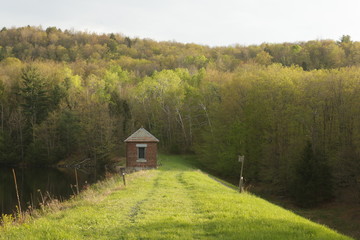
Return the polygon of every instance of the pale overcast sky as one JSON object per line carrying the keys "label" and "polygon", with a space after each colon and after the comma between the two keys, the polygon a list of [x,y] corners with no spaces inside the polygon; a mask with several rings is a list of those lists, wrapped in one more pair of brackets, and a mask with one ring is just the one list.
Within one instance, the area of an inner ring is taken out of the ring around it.
{"label": "pale overcast sky", "polygon": [[186,43],[195,43],[213,46],[225,46],[233,44],[249,45],[254,44],[304,41],[319,39],[330,39],[337,40],[343,35],[350,35],[353,40],[360,41],[360,0],[305,0],[299,1],[283,0],[167,0],[46,0],[0,0],[0,27],[41,26],[45,29],[50,26],[55,26],[62,29],[70,29],[101,33],[119,33],[132,37],[149,38],[159,41],[174,41]]}

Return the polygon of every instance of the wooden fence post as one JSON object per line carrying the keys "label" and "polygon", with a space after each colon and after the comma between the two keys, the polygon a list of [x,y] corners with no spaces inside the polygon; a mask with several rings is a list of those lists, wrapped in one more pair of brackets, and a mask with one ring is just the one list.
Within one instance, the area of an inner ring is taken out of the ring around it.
{"label": "wooden fence post", "polygon": [[12,169],[14,179],[16,192],[18,202],[19,212],[21,217],[22,213],[20,201],[18,190],[17,182],[16,177],[15,171],[16,170]]}
{"label": "wooden fence post", "polygon": [[125,177],[126,173],[124,168],[120,168],[120,172],[122,176],[124,185],[126,188],[126,181]]}
{"label": "wooden fence post", "polygon": [[75,166],[75,171],[76,185],[77,195],[79,195],[79,186],[78,179],[77,170]]}

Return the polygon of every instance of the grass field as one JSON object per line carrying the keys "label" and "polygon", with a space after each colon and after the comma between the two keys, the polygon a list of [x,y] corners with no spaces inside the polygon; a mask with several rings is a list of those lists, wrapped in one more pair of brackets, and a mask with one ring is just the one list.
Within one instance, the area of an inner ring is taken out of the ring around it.
{"label": "grass field", "polygon": [[16,226],[7,223],[0,232],[0,239],[166,239],[293,239],[351,239],[326,227],[307,220],[266,201],[247,193],[240,194],[233,190],[212,179],[205,174],[183,162],[183,157],[173,156],[162,156],[162,166],[157,170],[143,171],[128,175],[126,188],[122,186],[121,179],[116,177],[93,186],[75,199],[63,204],[63,210],[49,213],[42,217],[32,220],[25,224]]}

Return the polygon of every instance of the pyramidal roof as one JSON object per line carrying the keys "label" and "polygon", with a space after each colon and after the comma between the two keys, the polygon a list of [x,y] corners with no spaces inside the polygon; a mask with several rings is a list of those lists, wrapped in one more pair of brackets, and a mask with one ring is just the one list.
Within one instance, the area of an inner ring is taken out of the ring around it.
{"label": "pyramidal roof", "polygon": [[158,142],[160,141],[145,129],[143,128],[141,128],[139,129],[127,138],[124,142]]}

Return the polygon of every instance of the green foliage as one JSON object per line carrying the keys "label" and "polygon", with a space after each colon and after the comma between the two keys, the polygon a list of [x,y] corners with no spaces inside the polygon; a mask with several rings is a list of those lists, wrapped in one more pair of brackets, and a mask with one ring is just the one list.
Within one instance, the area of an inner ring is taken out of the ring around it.
{"label": "green foliage", "polygon": [[[188,143],[188,131],[185,120],[183,111],[187,94],[190,94],[189,88],[189,84],[192,80],[192,78],[186,69],[176,69],[174,70],[164,70],[160,72],[156,72],[150,77],[145,78],[134,90],[133,94],[139,109],[137,109],[136,118],[146,120],[152,130],[153,129],[154,133],[159,135],[161,140],[168,143],[169,149],[177,150],[177,145],[182,143],[178,137],[176,129],[181,129],[182,133],[180,133],[186,144]],[[152,124],[158,124],[153,126]]]}
{"label": "green foliage", "polygon": [[294,179],[292,183],[291,190],[294,198],[297,204],[303,207],[312,207],[318,204],[330,199],[332,196],[332,185],[333,179],[330,173],[330,170],[324,157],[318,153],[315,152],[310,142],[308,142],[304,149],[303,154],[300,160],[296,165],[295,170]]}
{"label": "green foliage", "polygon": [[[249,181],[259,181],[264,182],[272,186],[272,191],[276,193],[291,195],[295,186],[288,183],[298,180],[294,169],[304,153],[302,147],[309,137],[316,148],[316,152],[328,157],[328,160],[321,160],[321,155],[316,155],[319,162],[318,167],[323,165],[324,172],[318,173],[322,182],[317,184],[323,185],[324,192],[318,191],[319,197],[313,199],[314,205],[330,198],[331,192],[328,188],[329,184],[336,191],[341,183],[346,183],[346,187],[356,188],[355,179],[348,174],[358,177],[358,164],[356,152],[360,143],[354,138],[357,133],[358,125],[352,125],[357,121],[358,109],[351,107],[358,100],[358,77],[359,72],[357,68],[326,71],[315,71],[305,72],[298,67],[285,68],[278,65],[272,65],[265,67],[247,65],[239,68],[228,82],[224,77],[219,89],[220,101],[214,96],[210,99],[214,101],[206,108],[207,124],[202,128],[196,142],[196,152],[205,166],[224,176],[232,177],[238,176],[237,155],[241,154],[246,156],[246,160],[244,176]],[[332,172],[328,168],[337,170]],[[300,189],[299,193],[306,193]]]}
{"label": "green foliage", "polygon": [[28,27],[12,28],[8,29],[4,28],[0,31],[0,61],[8,57],[15,57],[22,60],[33,59],[44,59],[65,62],[75,62],[79,60],[92,61],[97,61],[101,59],[125,60],[127,66],[122,65],[125,69],[133,71],[142,76],[151,74],[155,70],[172,69],[186,67],[192,72],[215,63],[217,69],[225,71],[229,70],[233,71],[241,62],[251,62],[255,59],[257,63],[267,65],[272,62],[279,63],[285,66],[297,65],[304,66],[309,70],[323,68],[332,68],[357,65],[360,61],[360,52],[350,51],[354,44],[348,35],[341,36],[340,43],[330,40],[321,40],[305,42],[276,44],[263,44],[259,46],[237,46],[212,48],[193,44],[182,44],[174,42],[158,42],[147,39],[132,39],[119,34],[99,35],[82,32],[77,32],[50,27],[44,30],[40,27]]}
{"label": "green foliage", "polygon": [[259,53],[258,53],[255,58],[255,62],[262,65],[270,65],[272,63],[272,59],[273,57],[267,52],[263,51]]}
{"label": "green foliage", "polygon": [[351,41],[351,37],[348,35],[343,35],[340,40],[340,43],[350,43]]}
{"label": "green foliage", "polygon": [[304,144],[309,138],[315,148],[329,158],[327,163],[331,169],[337,169],[333,174],[335,191],[341,187],[358,188],[358,181],[360,177],[358,155],[360,148],[360,106],[360,72],[357,66],[360,62],[360,42],[351,41],[350,36],[343,36],[339,42],[328,40],[249,46],[210,47],[172,42],[158,42],[147,39],[131,39],[118,34],[101,35],[51,28],[28,27],[4,29],[0,34],[0,163],[17,163],[50,164],[59,162],[64,158],[76,158],[80,161],[86,158],[92,158],[104,163],[114,156],[124,155],[124,139],[142,125],[160,139],[159,147],[161,151],[182,153],[186,152],[197,153],[203,164],[214,171],[228,177],[238,176],[237,154],[246,155],[245,178],[249,181],[260,181],[273,185],[273,191],[289,195],[292,190],[289,183],[294,181],[294,169],[301,158]]}
{"label": "green foliage", "polygon": [[57,151],[61,152],[59,154],[59,158],[66,156],[68,154],[73,152],[77,150],[79,145],[78,141],[81,130],[81,124],[80,126],[79,116],[77,116],[74,112],[68,111],[64,111],[66,112],[63,112],[59,119],[58,128],[59,136],[61,144],[62,147]]}
{"label": "green foliage", "polygon": [[24,69],[22,73],[22,85],[20,89],[20,95],[24,101],[21,105],[23,109],[24,114],[27,118],[30,124],[32,125],[40,123],[45,119],[48,113],[49,109],[49,102],[47,91],[44,80],[36,68],[30,66]]}

